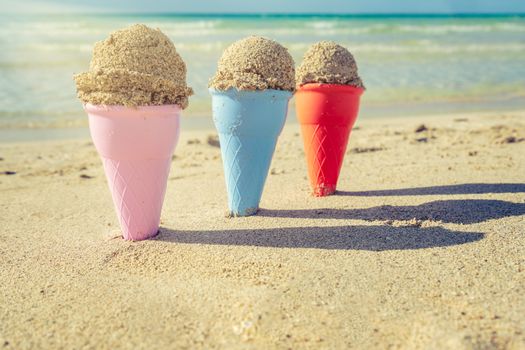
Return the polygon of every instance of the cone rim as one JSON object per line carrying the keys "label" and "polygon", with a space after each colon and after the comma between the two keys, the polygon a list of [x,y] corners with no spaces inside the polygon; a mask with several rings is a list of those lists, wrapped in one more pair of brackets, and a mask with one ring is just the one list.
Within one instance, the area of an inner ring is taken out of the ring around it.
{"label": "cone rim", "polygon": [[297,88],[297,92],[307,92],[311,91],[322,92],[330,91],[339,92],[347,92],[356,94],[361,95],[364,93],[364,89],[356,86],[350,85],[338,84],[316,83],[307,83]]}
{"label": "cone rim", "polygon": [[288,90],[269,89],[259,90],[241,90],[234,87],[225,90],[220,90],[213,88],[208,88],[209,93],[213,96],[214,95],[224,95],[228,96],[243,95],[254,95],[271,93],[275,94],[279,94],[283,97],[291,97],[293,94],[293,92]]}
{"label": "cone rim", "polygon": [[89,103],[84,103],[83,106],[84,110],[88,113],[97,113],[101,114],[117,113],[126,112],[130,115],[141,113],[141,114],[146,113],[154,115],[159,114],[163,114],[171,111],[180,113],[182,109],[179,105],[175,104],[159,105],[153,105],[130,107],[122,105],[97,105]]}

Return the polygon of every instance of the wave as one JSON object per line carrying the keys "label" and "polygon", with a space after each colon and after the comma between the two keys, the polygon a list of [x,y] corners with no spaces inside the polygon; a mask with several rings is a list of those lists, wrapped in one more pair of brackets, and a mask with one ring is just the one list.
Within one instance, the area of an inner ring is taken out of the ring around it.
{"label": "wave", "polygon": [[71,51],[78,52],[91,53],[93,49],[94,44],[85,44],[63,43],[34,43],[23,46],[24,49],[31,51],[41,51],[58,52]]}
{"label": "wave", "polygon": [[455,34],[474,35],[482,36],[490,33],[494,35],[521,34],[525,33],[525,21],[514,22],[510,20],[505,22],[441,23],[426,22],[422,23],[411,23],[405,20],[396,22],[386,21],[379,22],[348,19],[298,20],[285,19],[281,20],[260,20],[250,21],[234,19],[223,19],[175,20],[168,18],[129,18],[125,17],[110,21],[111,17],[96,21],[91,18],[75,21],[69,20],[50,22],[43,20],[22,23],[8,22],[4,24],[0,33],[0,43],[17,41],[22,42],[34,42],[47,41],[59,39],[59,41],[93,42],[105,38],[109,32],[130,25],[135,22],[139,21],[156,28],[160,29],[177,42],[188,38],[211,39],[208,41],[222,40],[227,37],[233,38],[255,34],[278,38],[283,37],[289,38],[294,37],[305,40],[309,37],[324,37],[335,39],[339,37],[363,35],[373,41],[375,36],[380,37],[387,35],[399,37],[424,36],[442,38],[447,35]]}
{"label": "wave", "polygon": [[309,27],[316,29],[332,29],[336,27],[340,23],[333,21],[317,21],[313,22],[308,22],[307,21],[306,26]]}
{"label": "wave", "polygon": [[417,33],[436,34],[464,33],[487,32],[495,32],[499,31],[506,32],[525,32],[525,25],[509,23],[498,23],[497,24],[479,25],[469,24],[433,25],[402,25],[392,28],[395,31],[412,33],[413,32]]}
{"label": "wave", "polygon": [[447,23],[439,24],[430,24],[426,23],[422,24],[388,23],[374,23],[358,22],[350,20],[338,20],[329,20],[309,22],[304,22],[303,26],[303,30],[308,31],[314,30],[325,34],[329,33],[352,34],[367,34],[398,33],[412,33],[435,34],[435,35],[457,33],[485,33],[492,32],[521,33],[525,32],[525,23],[502,22],[498,23],[474,24],[476,23],[454,24]]}
{"label": "wave", "polygon": [[[354,53],[401,53],[430,54],[444,54],[467,53],[488,53],[492,54],[503,53],[525,53],[525,43],[486,44],[449,44],[445,45],[426,40],[412,41],[396,44],[366,44],[347,42],[340,43]],[[299,51],[304,52],[312,44],[308,43],[291,43],[286,46],[292,51]]]}
{"label": "wave", "polygon": [[[418,55],[433,54],[477,54],[477,53],[502,56],[506,55],[525,54],[525,43],[516,42],[497,44],[443,44],[429,40],[409,40],[396,43],[373,43],[339,42],[352,52],[358,54],[414,54]],[[51,64],[47,59],[34,61],[20,60],[20,57],[29,57],[33,55],[55,53],[61,58],[53,61],[64,63],[65,59],[72,63],[77,62],[83,57],[87,57],[92,51],[94,45],[82,43],[77,44],[71,43],[61,43],[43,42],[41,43],[30,43],[16,46],[16,49],[20,55],[16,61],[9,59],[0,59],[0,68],[22,64],[34,63]],[[220,53],[232,42],[225,40],[199,42],[195,41],[176,41],[176,47],[190,55],[194,53]],[[310,42],[281,42],[293,53],[302,53],[308,49],[315,39]]]}
{"label": "wave", "polygon": [[376,22],[358,21],[350,19],[349,20],[333,19],[335,20],[311,21],[304,21],[304,28],[322,29],[333,29],[348,30],[358,32],[366,32],[370,33],[379,32],[415,32],[434,33],[438,34],[445,33],[493,32],[525,32],[525,24],[523,21],[517,22],[512,21],[502,22],[501,21],[484,23],[474,22],[468,23],[454,23],[446,22],[433,24],[432,22],[411,24],[406,21],[392,22],[388,21]]}
{"label": "wave", "polygon": [[175,30],[182,29],[186,30],[191,29],[214,29],[220,26],[225,22],[221,20],[199,20],[197,21],[188,21],[174,22],[158,21],[152,22],[148,21],[144,22],[151,27],[158,27],[163,30]]}
{"label": "wave", "polygon": [[[92,19],[80,22],[67,21],[51,22],[43,22],[8,23],[4,24],[0,33],[0,39],[20,38],[26,40],[32,40],[36,41],[40,38],[53,39],[61,38],[59,39],[69,38],[73,40],[84,39],[91,41],[104,39],[111,32],[118,29],[129,26],[137,22],[137,20],[121,19],[117,22],[94,21]],[[203,36],[215,34],[223,21],[219,20],[201,21],[185,21],[177,22],[149,21],[146,17],[140,22],[154,28],[159,28],[168,35],[179,36]]]}
{"label": "wave", "polygon": [[372,52],[389,52],[412,53],[429,53],[433,54],[438,53],[444,54],[465,53],[507,53],[525,52],[525,44],[517,43],[512,44],[479,44],[457,45],[451,45],[447,46],[438,44],[420,45],[415,46],[413,45],[367,45],[369,44],[354,46],[355,51]]}

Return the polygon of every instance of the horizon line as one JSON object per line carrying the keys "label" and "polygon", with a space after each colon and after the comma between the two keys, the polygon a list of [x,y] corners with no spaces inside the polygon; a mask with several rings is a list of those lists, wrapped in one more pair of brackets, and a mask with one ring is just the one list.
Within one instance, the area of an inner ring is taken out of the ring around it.
{"label": "horizon line", "polygon": [[[99,12],[95,11],[85,12],[75,12],[66,12],[68,14],[81,15],[128,16],[164,16],[201,17],[313,17],[317,16],[326,17],[414,17],[525,17],[525,12],[513,12],[503,13],[485,12],[431,13],[408,13],[396,12],[388,13],[384,12],[376,13],[316,13],[312,12],[302,13],[287,13],[269,12],[265,13],[247,12],[227,12],[223,13],[217,12],[204,13],[196,12],[108,12]],[[65,12],[34,12],[30,13],[12,13],[10,14],[33,15],[45,14],[48,15],[63,15]]]}

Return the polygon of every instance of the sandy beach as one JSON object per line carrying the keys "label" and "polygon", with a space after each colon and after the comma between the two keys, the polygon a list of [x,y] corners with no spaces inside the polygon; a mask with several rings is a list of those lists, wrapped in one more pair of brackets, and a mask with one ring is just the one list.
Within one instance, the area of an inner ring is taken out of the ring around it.
{"label": "sandy beach", "polygon": [[101,163],[90,139],[0,144],[0,315],[0,345],[3,349],[68,348],[123,348],[332,349],[336,348],[423,349],[524,349],[525,339],[525,111],[357,121],[344,162],[337,195],[325,198],[310,197],[299,124],[289,123],[281,134],[263,196],[260,211],[255,217],[226,219],[226,196],[221,159],[214,131],[183,131],[173,159],[159,234],[155,239],[139,242],[122,241]]}

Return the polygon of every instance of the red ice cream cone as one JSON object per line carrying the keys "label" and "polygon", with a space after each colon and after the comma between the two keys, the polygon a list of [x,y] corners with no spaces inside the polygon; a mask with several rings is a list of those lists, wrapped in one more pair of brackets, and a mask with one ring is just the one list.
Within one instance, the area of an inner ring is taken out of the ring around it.
{"label": "red ice cream cone", "polygon": [[314,196],[327,196],[335,192],[338,179],[350,133],[358,114],[360,97],[364,89],[346,85],[309,83],[302,86],[297,90],[295,95],[297,116],[301,126],[304,145],[307,160],[309,177]]}

